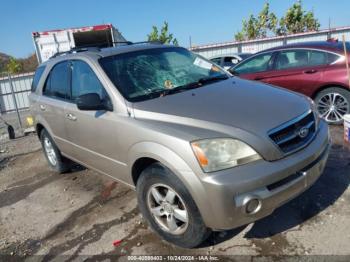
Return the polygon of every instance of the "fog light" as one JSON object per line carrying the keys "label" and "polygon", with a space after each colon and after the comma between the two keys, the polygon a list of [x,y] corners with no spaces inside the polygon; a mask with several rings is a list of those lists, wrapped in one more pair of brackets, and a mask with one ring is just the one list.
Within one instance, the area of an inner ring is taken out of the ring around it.
{"label": "fog light", "polygon": [[261,206],[261,201],[259,199],[253,198],[254,199],[250,199],[246,204],[246,213],[248,214],[252,214],[256,213],[260,210]]}

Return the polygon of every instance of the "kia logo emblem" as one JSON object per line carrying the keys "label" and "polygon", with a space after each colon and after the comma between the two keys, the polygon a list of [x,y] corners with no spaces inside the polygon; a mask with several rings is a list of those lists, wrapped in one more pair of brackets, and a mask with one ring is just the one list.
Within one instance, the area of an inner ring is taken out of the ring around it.
{"label": "kia logo emblem", "polygon": [[299,129],[298,134],[298,135],[300,138],[304,138],[308,136],[309,132],[309,128],[305,127],[303,127]]}

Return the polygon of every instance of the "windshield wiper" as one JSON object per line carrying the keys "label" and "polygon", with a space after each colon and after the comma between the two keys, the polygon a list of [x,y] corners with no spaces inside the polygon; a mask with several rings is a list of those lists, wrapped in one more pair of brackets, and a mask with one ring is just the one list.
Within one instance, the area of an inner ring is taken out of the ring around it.
{"label": "windshield wiper", "polygon": [[176,93],[191,89],[193,89],[201,86],[203,85],[198,82],[194,82],[189,84],[184,85],[169,89],[160,88],[154,89],[150,92],[147,95],[151,97],[154,97],[154,95],[157,95],[162,97],[167,95]]}
{"label": "windshield wiper", "polygon": [[212,82],[223,80],[225,80],[229,78],[227,75],[222,75],[218,76],[210,77],[202,78],[201,78],[197,81],[202,84],[206,84]]}
{"label": "windshield wiper", "polygon": [[200,87],[211,82],[219,81],[221,80],[225,80],[229,78],[227,75],[220,75],[220,76],[201,78],[194,82],[184,85],[169,89],[160,88],[152,90],[153,91],[148,94],[149,95],[159,94],[159,96],[165,96],[167,95],[176,93],[191,89],[199,88]]}
{"label": "windshield wiper", "polygon": [[201,78],[194,82],[181,86],[176,87],[172,89],[169,89],[167,93],[170,94],[196,88],[203,86],[204,84],[208,84],[208,83],[217,81],[224,80],[228,79],[229,77],[225,75],[220,75],[220,76]]}

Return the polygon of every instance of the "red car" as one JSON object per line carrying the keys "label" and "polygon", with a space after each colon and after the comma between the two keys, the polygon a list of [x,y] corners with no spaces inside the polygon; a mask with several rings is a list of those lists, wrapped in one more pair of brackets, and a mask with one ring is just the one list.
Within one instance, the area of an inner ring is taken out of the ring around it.
{"label": "red car", "polygon": [[[340,124],[343,120],[343,115],[350,113],[350,91],[345,59],[343,44],[342,42],[325,42],[309,42],[286,45],[262,51],[233,67],[229,71],[233,74],[245,79],[256,80],[270,84],[283,87],[293,91],[299,92],[314,99],[316,105],[319,113],[328,123],[335,124]],[[350,62],[350,44],[347,42],[347,52]]]}

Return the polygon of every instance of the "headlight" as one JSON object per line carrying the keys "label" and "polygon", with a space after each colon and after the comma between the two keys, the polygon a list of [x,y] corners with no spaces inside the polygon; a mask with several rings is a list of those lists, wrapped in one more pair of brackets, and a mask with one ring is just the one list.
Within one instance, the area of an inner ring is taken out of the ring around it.
{"label": "headlight", "polygon": [[196,157],[204,172],[212,172],[233,167],[244,164],[261,159],[260,155],[253,149],[248,145],[236,139],[222,138],[216,139],[206,139],[192,142],[191,145]]}

